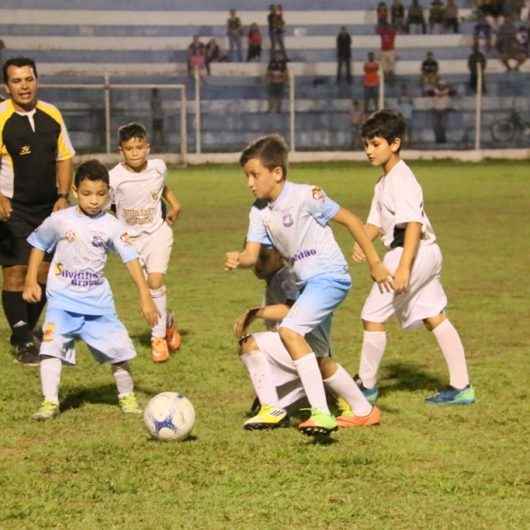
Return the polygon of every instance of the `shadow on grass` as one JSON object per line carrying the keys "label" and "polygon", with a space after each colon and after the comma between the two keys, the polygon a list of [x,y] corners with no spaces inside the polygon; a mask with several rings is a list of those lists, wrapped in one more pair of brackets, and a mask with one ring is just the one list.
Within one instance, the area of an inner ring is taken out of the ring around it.
{"label": "shadow on grass", "polygon": [[436,390],[445,384],[437,377],[426,372],[413,363],[392,363],[385,367],[383,382],[380,387],[381,395],[385,395],[404,390],[412,391],[423,390]]}
{"label": "shadow on grass", "polygon": [[[62,412],[72,409],[80,408],[84,403],[114,405],[117,406],[118,402],[117,390],[115,384],[109,384],[96,387],[86,388],[74,388],[68,392],[66,396],[61,402],[60,408]],[[149,398],[159,393],[160,389],[147,388],[140,385],[135,385],[135,394],[142,393]]]}

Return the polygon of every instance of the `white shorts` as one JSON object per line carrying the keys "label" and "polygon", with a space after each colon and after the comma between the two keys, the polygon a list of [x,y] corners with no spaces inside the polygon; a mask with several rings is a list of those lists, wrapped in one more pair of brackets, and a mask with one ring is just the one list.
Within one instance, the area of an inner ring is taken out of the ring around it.
{"label": "white shorts", "polygon": [[[271,368],[271,373],[275,387],[280,387],[288,383],[299,379],[295,363],[281,340],[278,332],[258,332],[251,335],[257,344],[259,350],[264,354],[268,361]],[[315,351],[316,357],[325,357],[330,355],[329,347],[323,347],[323,351]],[[307,342],[312,342],[310,338],[306,336]],[[313,344],[314,350],[317,350]]]}
{"label": "white shorts", "polygon": [[86,343],[95,359],[100,362],[105,362],[113,364],[128,361],[136,356],[136,351],[125,327],[115,314],[107,315],[84,315],[55,308],[47,308],[45,322],[43,326],[43,337],[40,348],[40,355],[59,358],[66,363],[75,365],[76,359],[75,340],[80,339]]}
{"label": "white shorts", "polygon": [[173,232],[170,226],[165,221],[159,229],[152,233],[130,238],[131,243],[138,252],[140,261],[143,267],[147,273],[158,273],[165,274],[167,271],[171,253],[173,241]]}
{"label": "white shorts", "polygon": [[[413,328],[421,324],[423,319],[436,316],[446,308],[447,298],[440,281],[442,262],[441,250],[437,244],[420,245],[411,272],[409,287],[405,293],[396,295],[392,292],[380,292],[378,285],[374,283],[361,312],[361,318],[365,321],[377,323],[384,323],[395,314],[403,329]],[[398,247],[389,251],[384,258],[384,264],[393,275],[397,268],[403,251],[403,247]]]}

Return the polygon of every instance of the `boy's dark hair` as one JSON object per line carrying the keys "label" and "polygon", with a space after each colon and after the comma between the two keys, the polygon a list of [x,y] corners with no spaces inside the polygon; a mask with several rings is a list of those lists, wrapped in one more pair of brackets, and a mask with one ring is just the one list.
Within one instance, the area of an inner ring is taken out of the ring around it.
{"label": "boy's dark hair", "polygon": [[109,186],[109,173],[106,167],[102,163],[95,159],[91,159],[81,164],[77,169],[74,179],[74,183],[77,189],[83,180],[97,181],[102,181]]}
{"label": "boy's dark hair", "polygon": [[249,160],[258,158],[261,161],[262,165],[271,171],[277,167],[281,167],[283,172],[283,177],[286,178],[287,174],[288,152],[288,148],[284,140],[280,135],[274,134],[259,138],[244,149],[240,157],[240,165],[244,166]]}
{"label": "boy's dark hair", "polygon": [[131,138],[146,139],[148,135],[146,129],[142,124],[136,122],[132,122],[121,126],[118,130],[118,141],[120,145],[125,142],[131,139]]}
{"label": "boy's dark hair", "polygon": [[370,140],[375,137],[383,137],[389,144],[398,138],[404,143],[406,130],[406,123],[404,118],[401,113],[392,110],[384,109],[372,114],[363,125],[361,131],[362,138]]}
{"label": "boy's dark hair", "polygon": [[9,59],[4,62],[3,67],[3,79],[5,84],[9,83],[8,82],[8,67],[13,66],[20,67],[29,66],[33,69],[33,73],[37,79],[38,77],[37,69],[35,63],[31,58],[23,57],[15,57]]}

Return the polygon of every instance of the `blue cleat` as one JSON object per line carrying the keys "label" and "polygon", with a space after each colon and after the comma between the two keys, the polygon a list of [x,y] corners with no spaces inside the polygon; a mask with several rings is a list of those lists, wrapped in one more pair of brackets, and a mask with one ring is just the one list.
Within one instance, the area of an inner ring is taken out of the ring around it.
{"label": "blue cleat", "polygon": [[355,382],[363,394],[370,404],[375,404],[376,400],[377,400],[379,395],[379,391],[377,385],[372,388],[368,388],[364,386],[361,379],[357,373],[354,377]]}
{"label": "blue cleat", "polygon": [[460,390],[453,387],[443,390],[425,399],[425,403],[433,405],[469,405],[475,403],[475,392],[473,387],[468,384],[465,388]]}

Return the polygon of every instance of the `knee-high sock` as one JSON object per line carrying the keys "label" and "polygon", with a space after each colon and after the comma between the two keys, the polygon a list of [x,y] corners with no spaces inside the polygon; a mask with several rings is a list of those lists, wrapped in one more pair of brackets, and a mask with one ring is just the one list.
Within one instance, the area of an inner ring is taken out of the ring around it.
{"label": "knee-high sock", "polygon": [[370,414],[372,407],[362,393],[360,389],[351,376],[342,366],[337,364],[337,371],[331,376],[324,380],[324,384],[329,388],[337,395],[345,399],[348,403],[356,416],[365,416]]}
{"label": "knee-high sock", "polygon": [[133,379],[129,370],[128,362],[111,365],[111,369],[115,380],[118,393],[118,397],[133,393],[134,387]]}
{"label": "knee-high sock", "polygon": [[29,329],[33,330],[37,324],[43,309],[45,306],[47,301],[46,292],[46,285],[41,284],[42,296],[40,301],[36,303],[27,303],[28,321]]}
{"label": "knee-high sock", "polygon": [[51,401],[55,403],[59,402],[58,396],[59,390],[60,379],[62,368],[62,362],[60,359],[53,357],[42,357],[40,363],[40,373],[42,393],[46,401]]}
{"label": "knee-high sock", "polygon": [[385,351],[387,339],[385,331],[379,332],[364,331],[359,371],[359,376],[363,384],[367,388],[373,388],[377,382],[377,372]]}
{"label": "knee-high sock", "polygon": [[12,332],[11,341],[14,344],[21,344],[29,342],[33,340],[29,324],[28,305],[22,297],[22,292],[16,291],[4,291],[2,293],[2,304],[5,315]]}
{"label": "knee-high sock", "polygon": [[309,402],[312,408],[316,408],[329,414],[330,413],[326,398],[324,386],[315,353],[311,352],[294,361],[297,370]]}
{"label": "knee-high sock", "polygon": [[157,323],[152,329],[152,338],[159,337],[164,338],[166,334],[167,316],[167,298],[165,285],[157,289],[149,289],[154,303],[160,315]]}
{"label": "knee-high sock", "polygon": [[277,390],[272,377],[269,364],[264,354],[258,350],[242,354],[240,358],[247,370],[253,386],[261,405],[271,405],[277,407],[279,402]]}
{"label": "knee-high sock", "polygon": [[451,386],[458,389],[462,389],[469,384],[469,377],[463,344],[457,331],[449,320],[447,319],[433,329],[433,333],[436,339],[448,366],[450,381]]}

